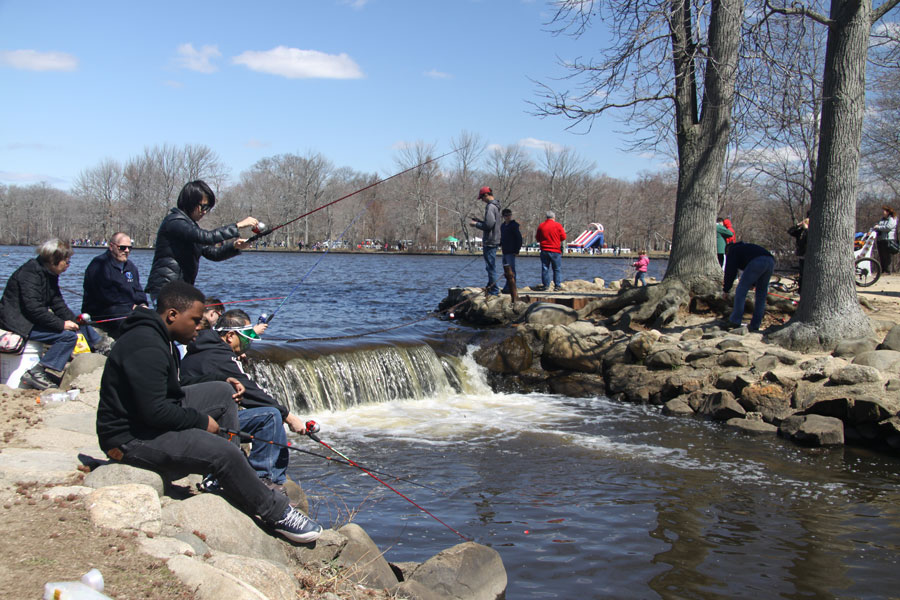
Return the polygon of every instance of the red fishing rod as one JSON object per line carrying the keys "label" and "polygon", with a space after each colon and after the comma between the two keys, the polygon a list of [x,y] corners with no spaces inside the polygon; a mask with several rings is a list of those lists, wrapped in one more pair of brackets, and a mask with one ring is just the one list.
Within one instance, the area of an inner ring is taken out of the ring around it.
{"label": "red fishing rod", "polygon": [[297,221],[314,213],[369,189],[389,180],[419,168],[436,161],[444,157],[459,151],[461,148],[457,148],[441,155],[427,160],[419,164],[385,178],[377,181],[337,199],[322,205],[293,219],[267,230],[257,232],[256,234],[247,239],[247,243],[252,243],[260,238],[268,235],[279,229]]}
{"label": "red fishing rod", "polygon": [[380,479],[370,471],[358,464],[348,457],[320,439],[316,434],[319,430],[319,425],[314,421],[311,420],[306,423],[306,434],[311,439],[327,448],[344,459],[350,464],[358,468],[383,485],[397,494],[423,512],[430,516],[466,541],[470,541],[473,539],[464,535],[406,496],[387,483]]}
{"label": "red fishing rod", "polygon": [[[238,431],[220,427],[219,431],[225,435],[230,439],[237,436],[242,443],[255,442],[273,445],[302,453],[349,466],[357,466],[343,460],[317,453],[294,446],[290,442],[284,444],[271,440],[260,438],[242,430]],[[436,488],[387,473],[371,469],[372,472],[380,474],[392,479],[432,490],[438,493],[446,495],[443,491]]]}

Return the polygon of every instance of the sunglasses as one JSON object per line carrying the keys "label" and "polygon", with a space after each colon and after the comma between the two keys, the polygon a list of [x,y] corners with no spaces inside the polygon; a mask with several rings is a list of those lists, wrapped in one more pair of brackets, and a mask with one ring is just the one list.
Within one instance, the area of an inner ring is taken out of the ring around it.
{"label": "sunglasses", "polygon": [[133,250],[134,246],[132,245],[121,245],[113,243],[111,244],[116,247],[123,251],[129,251]]}
{"label": "sunglasses", "polygon": [[259,340],[260,338],[252,326],[248,326],[241,328],[224,328],[217,330],[221,332],[233,332],[238,335],[240,342],[240,348],[242,351],[249,347],[254,340]]}
{"label": "sunglasses", "polygon": [[212,205],[208,203],[204,204],[200,203],[198,207],[203,214],[207,213],[211,211],[212,209]]}

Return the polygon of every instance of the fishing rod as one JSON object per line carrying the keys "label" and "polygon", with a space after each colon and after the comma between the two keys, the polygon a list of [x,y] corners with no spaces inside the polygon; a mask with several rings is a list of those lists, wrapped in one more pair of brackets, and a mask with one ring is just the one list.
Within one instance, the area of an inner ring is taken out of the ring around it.
{"label": "fishing rod", "polygon": [[446,527],[468,542],[473,540],[464,535],[406,496],[379,478],[370,471],[358,464],[348,457],[320,439],[316,434],[320,430],[319,426],[316,422],[311,420],[306,423],[306,435],[311,439],[327,448],[367,474],[374,479],[385,486]]}
{"label": "fishing rod", "polygon": [[251,243],[262,237],[269,235],[275,231],[325,208],[369,189],[389,180],[429,164],[449,155],[457,152],[462,148],[456,148],[441,155],[427,160],[419,164],[385,178],[376,181],[364,187],[318,207],[280,225],[259,232],[247,239],[247,243]]}
{"label": "fishing rod", "polygon": [[[221,427],[218,430],[230,439],[236,436],[244,443],[251,442],[256,442],[268,444],[284,448],[291,450],[349,466],[358,466],[337,458],[331,457],[294,446],[290,442],[284,444],[271,440],[260,438],[242,430],[233,430]],[[372,469],[368,469],[371,471],[398,481],[400,481],[428,489],[446,496],[446,492],[433,487],[391,474]]]}

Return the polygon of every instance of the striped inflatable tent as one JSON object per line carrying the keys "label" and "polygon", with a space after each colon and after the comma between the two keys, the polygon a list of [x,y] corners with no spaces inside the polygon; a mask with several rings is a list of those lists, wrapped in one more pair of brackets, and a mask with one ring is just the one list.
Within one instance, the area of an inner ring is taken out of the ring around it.
{"label": "striped inflatable tent", "polygon": [[593,247],[602,247],[604,242],[604,229],[602,224],[596,223],[591,223],[588,230],[583,232],[572,242],[567,246],[585,249]]}

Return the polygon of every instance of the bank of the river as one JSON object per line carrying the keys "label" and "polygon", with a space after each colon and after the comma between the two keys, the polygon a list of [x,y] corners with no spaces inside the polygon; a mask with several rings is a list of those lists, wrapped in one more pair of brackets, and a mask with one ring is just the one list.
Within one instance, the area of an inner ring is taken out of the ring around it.
{"label": "bank of the river", "polygon": [[622,315],[617,297],[628,281],[615,281],[610,288],[601,280],[567,282],[565,291],[596,297],[578,311],[559,304],[512,302],[509,296],[487,297],[477,288],[452,288],[439,308],[455,307],[454,318],[479,325],[509,325],[503,339],[484,346],[475,354],[478,362],[490,371],[491,385],[497,390],[551,392],[575,397],[606,396],[616,400],[661,406],[664,414],[712,419],[747,433],[779,435],[804,445],[830,446],[848,443],[871,446],[890,452],[900,450],[900,328],[897,317],[897,302],[900,298],[900,279],[889,275],[877,288],[868,288],[861,296],[861,303],[870,315],[874,337],[841,342],[831,353],[801,354],[767,343],[764,327],[773,327],[788,319],[793,306],[788,298],[768,312],[762,334],[721,326],[731,302],[724,298],[720,306],[695,306],[677,317],[669,327],[649,330],[639,325],[607,328],[611,315]]}
{"label": "bank of the river", "polygon": [[[105,578],[106,592],[110,598],[287,600],[301,598],[328,598],[493,599],[502,597],[508,579],[498,552],[473,541],[458,544],[418,563],[389,564],[364,530],[351,522],[326,530],[315,544],[293,545],[266,531],[218,495],[196,493],[197,475],[170,484],[151,472],[109,462],[99,448],[93,428],[104,356],[90,354],[77,356],[66,372],[60,387],[79,391],[75,399],[54,403],[45,391],[15,390],[0,384],[0,524],[0,599],[41,598],[46,583],[76,581],[90,569],[97,568]],[[296,483],[288,486],[292,501],[311,513],[308,499]]]}

